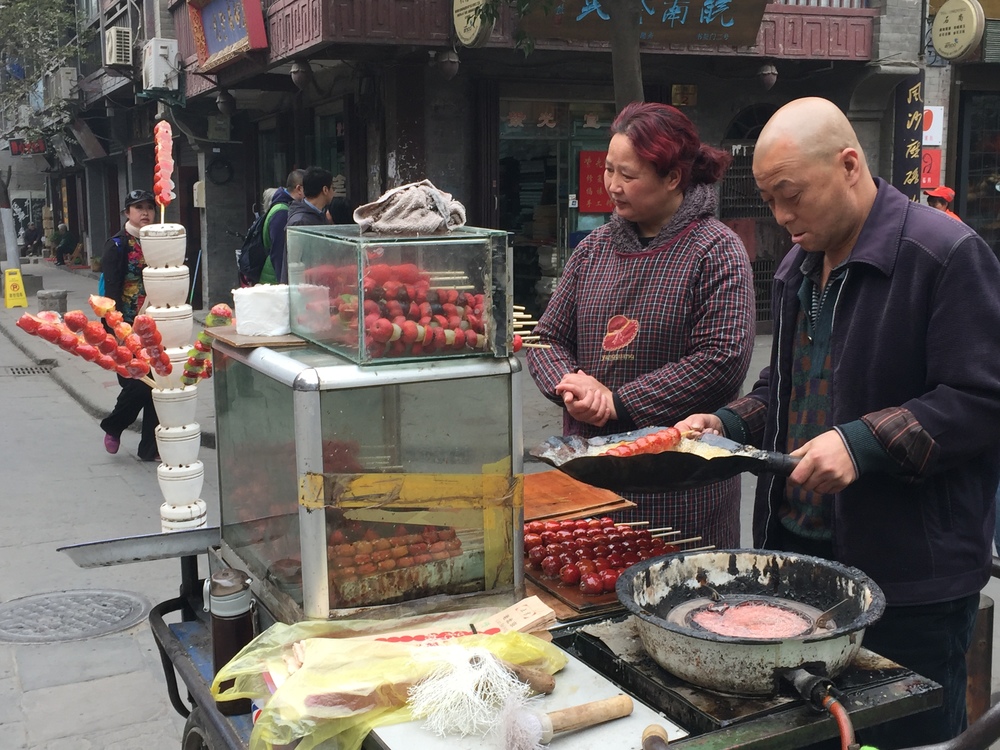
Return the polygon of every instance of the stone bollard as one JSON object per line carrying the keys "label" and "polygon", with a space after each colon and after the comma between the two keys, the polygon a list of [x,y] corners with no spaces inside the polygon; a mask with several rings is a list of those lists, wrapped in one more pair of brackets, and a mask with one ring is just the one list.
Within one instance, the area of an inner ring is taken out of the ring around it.
{"label": "stone bollard", "polygon": [[68,291],[64,290],[41,290],[37,292],[37,298],[39,310],[51,310],[63,314],[67,312],[67,299]]}

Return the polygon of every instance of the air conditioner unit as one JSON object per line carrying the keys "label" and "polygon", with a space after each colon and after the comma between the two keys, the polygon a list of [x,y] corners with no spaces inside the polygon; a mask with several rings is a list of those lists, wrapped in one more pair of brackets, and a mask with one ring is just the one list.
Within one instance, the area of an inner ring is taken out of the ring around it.
{"label": "air conditioner unit", "polygon": [[73,99],[76,95],[78,74],[76,69],[72,67],[60,67],[44,75],[43,100],[45,107],[53,106],[63,100]]}
{"label": "air conditioner unit", "polygon": [[176,89],[178,80],[176,64],[178,50],[177,41],[173,39],[153,38],[148,40],[143,49],[143,58],[142,77],[144,90],[161,89]]}
{"label": "air conditioner unit", "polygon": [[105,45],[104,66],[109,67],[128,67],[133,65],[132,32],[131,28],[123,27],[113,27],[105,30]]}

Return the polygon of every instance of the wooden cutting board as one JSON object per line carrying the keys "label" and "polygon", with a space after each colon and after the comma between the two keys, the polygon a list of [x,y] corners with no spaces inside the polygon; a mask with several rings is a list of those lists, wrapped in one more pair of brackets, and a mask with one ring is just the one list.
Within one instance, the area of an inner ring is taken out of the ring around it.
{"label": "wooden cutting board", "polygon": [[[528,560],[524,560],[525,574],[530,582],[540,589],[550,594],[568,606],[573,613],[590,615],[619,610],[625,610],[614,591],[595,596],[586,596],[580,591],[578,586],[566,586],[556,580],[545,578],[542,573],[529,567]],[[556,610],[558,620],[568,619],[560,615],[560,611]]]}
{"label": "wooden cutting board", "polygon": [[252,348],[264,346],[273,348],[278,347],[297,347],[306,346],[307,342],[298,336],[293,334],[274,336],[250,336],[237,333],[235,326],[223,326],[209,327],[205,329],[206,333],[236,348]]}
{"label": "wooden cutting board", "polygon": [[524,521],[539,520],[558,520],[607,514],[636,507],[636,504],[623,498],[611,491],[597,488],[574,479],[557,470],[524,475]]}

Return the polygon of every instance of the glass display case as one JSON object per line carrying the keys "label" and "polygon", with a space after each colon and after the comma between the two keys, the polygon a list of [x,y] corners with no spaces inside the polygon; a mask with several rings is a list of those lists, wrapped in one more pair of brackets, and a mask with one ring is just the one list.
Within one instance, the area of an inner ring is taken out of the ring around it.
{"label": "glass display case", "polygon": [[256,596],[281,620],[374,616],[515,603],[523,594],[520,541],[523,516],[520,366],[516,358],[485,357],[362,366],[312,345],[299,349],[240,349],[217,340],[213,344],[223,560],[252,574]]}
{"label": "glass display case", "polygon": [[444,234],[430,236],[362,233],[357,225],[288,227],[287,248],[291,332],[361,364],[392,360],[484,356],[507,356],[513,351],[508,322],[512,317],[511,282],[507,271],[511,267],[506,232],[462,226]]}

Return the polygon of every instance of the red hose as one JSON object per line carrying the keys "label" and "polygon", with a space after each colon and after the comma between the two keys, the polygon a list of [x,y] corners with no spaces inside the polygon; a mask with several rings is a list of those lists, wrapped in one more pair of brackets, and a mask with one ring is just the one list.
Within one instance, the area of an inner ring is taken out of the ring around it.
{"label": "red hose", "polygon": [[822,705],[836,720],[841,740],[841,746],[842,750],[849,750],[853,747],[856,747],[856,740],[853,726],[846,709],[836,699],[829,695],[823,698]]}

